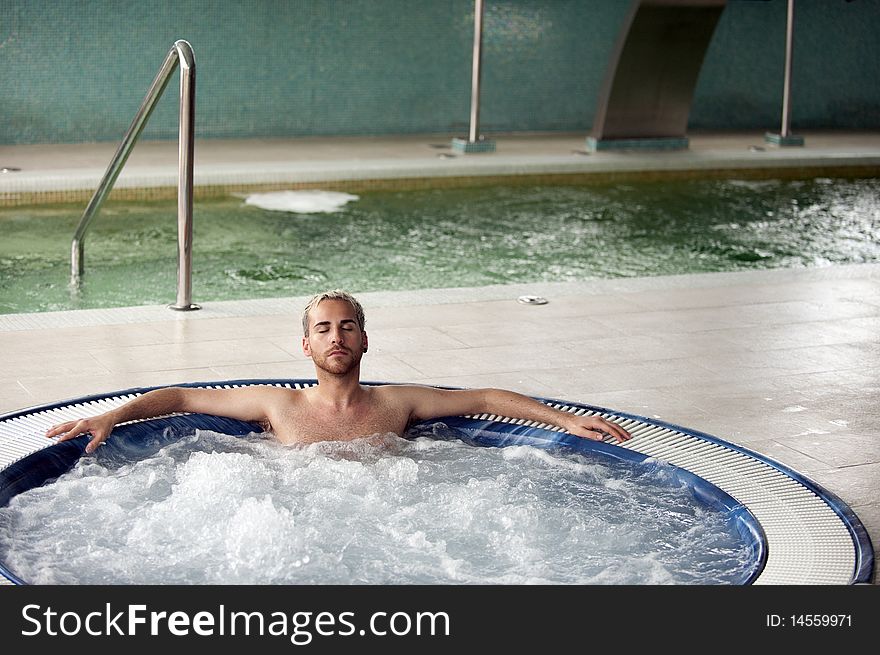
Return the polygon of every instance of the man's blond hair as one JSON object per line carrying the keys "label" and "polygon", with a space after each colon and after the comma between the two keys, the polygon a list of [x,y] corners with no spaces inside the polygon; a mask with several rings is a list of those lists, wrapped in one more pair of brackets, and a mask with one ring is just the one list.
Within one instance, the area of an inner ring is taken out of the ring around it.
{"label": "man's blond hair", "polygon": [[305,307],[302,315],[303,335],[309,337],[309,312],[321,302],[325,300],[342,300],[348,302],[354,310],[359,328],[363,332],[365,328],[365,316],[363,308],[357,299],[349,293],[343,290],[337,289],[317,294],[311,298]]}

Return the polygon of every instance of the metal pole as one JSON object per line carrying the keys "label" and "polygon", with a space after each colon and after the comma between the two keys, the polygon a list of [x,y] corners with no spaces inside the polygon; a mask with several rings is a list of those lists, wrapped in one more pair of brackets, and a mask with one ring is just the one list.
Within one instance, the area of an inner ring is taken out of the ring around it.
{"label": "metal pole", "polygon": [[470,120],[469,142],[473,143],[477,141],[478,137],[479,115],[480,81],[481,47],[482,36],[483,0],[475,0],[474,21],[474,35],[472,65],[472,96]]}
{"label": "metal pole", "polygon": [[788,0],[787,9],[786,41],[785,50],[785,63],[783,95],[782,122],[780,136],[784,138],[790,137],[791,111],[791,81],[793,42],[794,4],[794,0]]}
{"label": "metal pole", "polygon": [[166,57],[159,71],[153,81],[139,109],[116,151],[98,188],[92,197],[79,223],[71,245],[71,283],[75,285],[82,276],[84,264],[84,238],[90,224],[102,205],[122,170],[135,144],[169,81],[170,77],[177,65],[177,53],[173,47]]}
{"label": "metal pole", "polygon": [[71,286],[76,288],[82,277],[84,266],[84,241],[89,225],[110,192],[157,103],[165,89],[176,67],[180,66],[179,162],[178,197],[178,281],[176,303],[168,307],[178,310],[194,310],[200,307],[192,303],[193,186],[195,95],[195,64],[193,50],[186,40],[178,40],[171,48],[115,154],[103,178],[80,220],[71,245]]}
{"label": "metal pole", "polygon": [[174,45],[177,50],[180,69],[179,152],[178,211],[178,283],[176,304],[169,307],[176,310],[187,310],[200,309],[197,305],[192,305],[192,253],[193,231],[193,184],[195,97],[195,64],[192,51],[187,42],[178,40]]}

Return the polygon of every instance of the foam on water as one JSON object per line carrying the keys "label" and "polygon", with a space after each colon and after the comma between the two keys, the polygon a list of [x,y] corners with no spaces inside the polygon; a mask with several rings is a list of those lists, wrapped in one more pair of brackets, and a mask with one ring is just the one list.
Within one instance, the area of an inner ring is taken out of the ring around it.
{"label": "foam on water", "polygon": [[610,464],[565,452],[550,452],[527,446],[479,449],[452,438],[381,436],[347,442],[327,442],[288,448],[261,434],[239,438],[201,431],[137,462],[114,462],[105,457],[86,457],[58,481],[16,496],[0,513],[0,558],[24,581],[47,584],[192,584],[427,583],[722,584],[739,579],[750,564],[748,551],[725,514],[700,505],[663,465]]}
{"label": "foam on water", "polygon": [[341,211],[348,202],[358,200],[359,196],[347,193],[316,190],[305,190],[301,191],[285,191],[250,194],[245,200],[245,204],[268,210],[297,213],[335,213]]}

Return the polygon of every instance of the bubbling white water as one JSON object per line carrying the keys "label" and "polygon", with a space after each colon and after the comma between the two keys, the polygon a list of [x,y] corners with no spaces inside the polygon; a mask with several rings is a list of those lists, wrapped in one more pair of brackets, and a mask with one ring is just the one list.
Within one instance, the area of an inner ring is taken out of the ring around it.
{"label": "bubbling white water", "polygon": [[0,559],[22,579],[39,584],[398,584],[471,583],[512,584],[723,584],[739,578],[749,565],[749,553],[725,514],[700,505],[687,488],[675,482],[670,467],[603,463],[580,455],[528,447],[478,448],[457,440],[387,436],[286,448],[263,434],[241,438],[201,431],[140,461],[117,464],[87,457],[54,483],[17,495],[0,513]]}
{"label": "bubbling white water", "polygon": [[245,200],[245,204],[273,211],[277,211],[297,213],[335,213],[341,211],[347,203],[358,200],[359,196],[347,193],[317,190],[305,190],[301,191],[285,191],[250,194]]}

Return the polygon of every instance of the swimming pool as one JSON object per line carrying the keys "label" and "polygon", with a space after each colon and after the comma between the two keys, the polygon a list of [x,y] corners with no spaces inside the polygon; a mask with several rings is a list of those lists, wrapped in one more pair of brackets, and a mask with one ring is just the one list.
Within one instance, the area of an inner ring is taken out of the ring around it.
{"label": "swimming pool", "polygon": [[[141,462],[158,453],[159,459],[181,459],[184,480],[177,485],[194,491],[182,505],[161,496],[158,511],[133,527],[122,524],[123,536],[136,549],[173,529],[167,520],[180,509],[186,522],[204,525],[205,505],[219,490],[231,487],[230,511],[237,515],[221,522],[220,550],[250,547],[252,540],[277,541],[271,533],[279,519],[307,536],[321,530],[287,508],[273,505],[275,477],[301,491],[341,497],[333,510],[325,513],[327,499],[312,496],[296,511],[321,514],[319,523],[347,521],[353,507],[367,514],[367,523],[355,529],[368,534],[389,525],[393,543],[401,538],[435,565],[430,582],[492,581],[472,578],[470,569],[447,551],[447,544],[467,522],[468,512],[497,529],[477,534],[476,558],[490,556],[493,544],[506,553],[513,548],[518,571],[502,571],[503,582],[696,583],[841,584],[870,580],[874,554],[862,524],[844,503],[814,483],[766,458],[708,435],[653,420],[576,403],[542,400],[564,411],[602,415],[620,422],[634,437],[622,446],[576,438],[556,428],[497,416],[447,417],[442,426],[424,425],[409,444],[396,439],[378,446],[318,444],[297,450],[274,449],[269,460],[252,463],[248,454],[265,447],[214,434],[199,434],[195,455],[168,447],[198,429],[242,435],[254,432],[254,425],[195,414],[122,425],[107,449],[108,467],[79,459],[86,437],[47,447],[44,429],[58,420],[88,415],[121,404],[146,388],[25,410],[0,418],[3,464],[0,477],[0,505],[16,501],[12,516],[6,510],[0,517],[4,558],[23,530],[34,530],[59,504],[77,503],[115,523],[137,508],[124,506],[154,485],[162,491],[172,485],[164,469],[140,468]],[[326,552],[306,542],[286,563],[297,570],[316,559],[312,570],[340,565],[339,553],[353,543],[354,535],[338,526],[318,541],[332,543]],[[501,455],[479,460],[476,469],[463,469],[464,483],[443,479],[421,496],[421,486],[439,470],[458,466],[473,446],[504,447]],[[70,484],[37,489],[35,506],[40,516],[25,526],[16,526],[17,496],[77,465]],[[626,520],[606,531],[601,522],[617,523],[616,511],[628,504],[635,508],[635,522],[645,519],[647,534],[668,523],[674,528],[639,552],[643,536]],[[684,543],[696,545],[696,568],[677,578],[662,550],[688,550]],[[376,552],[344,581],[391,582],[409,563],[370,579]],[[87,534],[86,521],[76,519],[66,532],[85,534],[88,556],[117,548]],[[722,521],[739,536],[739,544],[702,531],[720,508]],[[595,564],[582,546],[591,531],[613,559]],[[268,384],[297,388],[314,385],[315,380],[239,380],[221,386]],[[378,521],[372,508],[402,490],[404,501]],[[670,484],[674,491],[686,489],[691,500],[683,504],[653,497]],[[615,557],[631,563],[630,578],[609,576],[605,570],[621,564]],[[522,526],[551,542],[543,551],[525,538]],[[597,473],[601,460],[625,462],[610,474]],[[120,581],[123,571],[113,571],[115,556],[100,583]],[[132,478],[136,488],[119,494],[119,479]],[[614,539],[638,543],[621,555]],[[294,458],[293,468],[268,464],[274,459]],[[507,507],[506,495],[522,495],[526,502]],[[353,550],[371,552],[362,535]],[[570,511],[584,509],[587,523],[580,523]],[[2,572],[10,581],[22,581],[3,564]],[[149,549],[134,556],[156,559],[158,551]],[[465,442],[464,451],[435,440]],[[598,478],[599,486],[583,487],[584,478]],[[241,581],[227,567],[223,581]],[[558,555],[562,563],[556,572],[548,562]],[[239,503],[257,518],[238,515]],[[560,541],[572,541],[574,550],[559,549]],[[726,572],[710,572],[713,558]],[[430,505],[426,525],[416,522]],[[38,555],[37,570],[52,557]],[[341,566],[343,577],[352,573],[348,561]],[[550,500],[536,493],[543,484]],[[487,502],[500,493],[502,505]],[[108,520],[98,520],[98,534]],[[440,458],[423,457],[430,450]]]}
{"label": "swimming pool", "polygon": [[[243,197],[198,202],[195,209],[194,262],[194,301],[304,296],[331,285],[356,292],[480,286],[524,282],[557,282],[780,267],[805,267],[880,261],[880,179],[813,179],[803,180],[700,180],[545,186],[527,184],[461,189],[362,192],[340,212],[302,214],[272,211],[246,205]],[[173,301],[176,284],[176,209],[172,202],[109,203],[97,217],[86,243],[86,276],[80,293],[72,296],[68,287],[70,239],[83,208],[77,205],[0,208],[0,313],[9,313],[166,303]]]}

